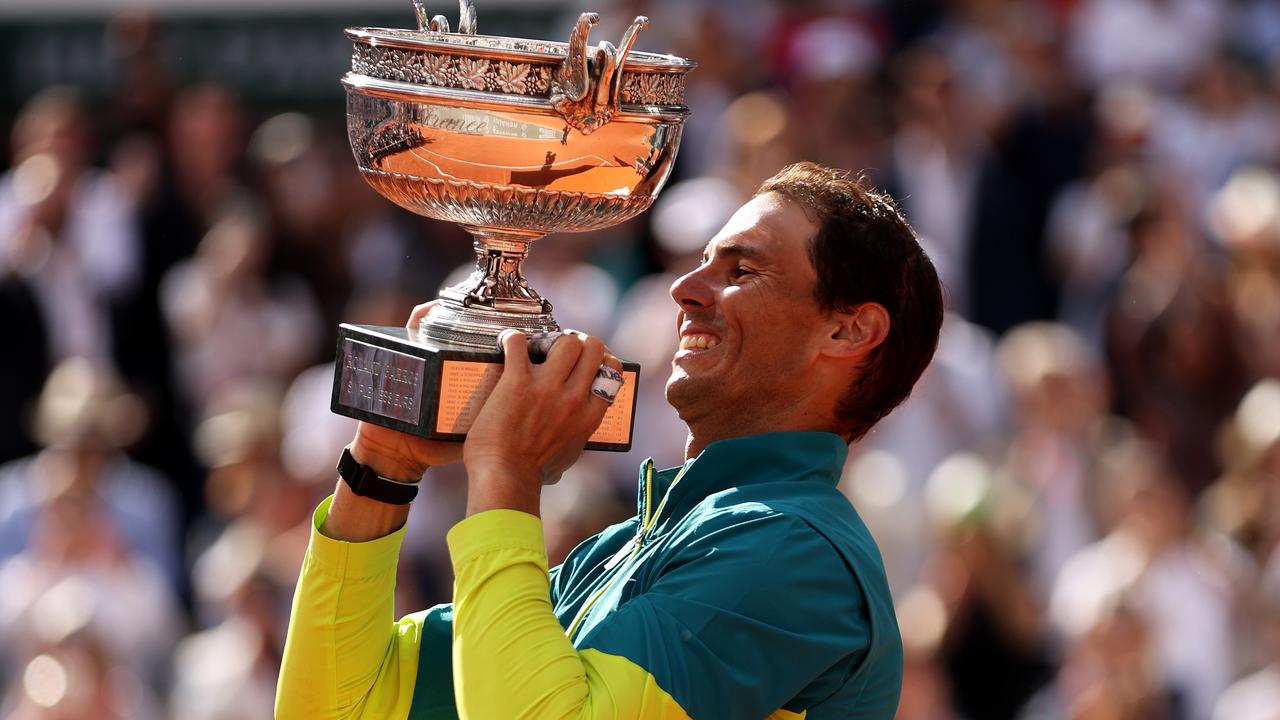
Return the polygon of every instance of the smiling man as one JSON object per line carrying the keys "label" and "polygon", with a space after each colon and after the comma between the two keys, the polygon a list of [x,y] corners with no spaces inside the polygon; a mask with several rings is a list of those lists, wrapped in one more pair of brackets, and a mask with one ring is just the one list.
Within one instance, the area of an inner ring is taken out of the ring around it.
{"label": "smiling man", "polygon": [[543,364],[531,365],[523,334],[504,335],[505,371],[460,448],[362,424],[344,462],[364,466],[393,488],[418,481],[428,466],[463,460],[468,476],[468,516],[451,530],[448,540],[456,577],[454,603],[393,620],[392,594],[407,505],[374,490],[358,495],[344,481],[320,507],[295,599],[276,702],[279,718],[826,718],[891,719],[901,690],[902,648],[879,552],[855,510],[836,488],[848,447],[905,398],[934,353],[942,318],[942,294],[934,268],[892,202],[836,171],[803,162],[770,179],[709,243],[702,263],[672,284],[680,341],[666,395],[690,429],[684,465],[667,470],[640,467],[637,516],[581,543],[561,566],[548,570],[539,516],[539,490],[576,461],[608,402],[589,391],[600,363],[617,365],[599,340],[571,333],[556,340]]}

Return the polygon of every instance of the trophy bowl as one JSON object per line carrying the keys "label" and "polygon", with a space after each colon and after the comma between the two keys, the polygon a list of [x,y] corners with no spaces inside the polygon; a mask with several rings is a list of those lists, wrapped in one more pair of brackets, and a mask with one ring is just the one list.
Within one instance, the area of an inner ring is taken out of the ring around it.
{"label": "trophy bowl", "polygon": [[[622,222],[649,208],[672,170],[688,108],[684,104],[685,76],[695,65],[684,58],[630,50],[648,19],[636,17],[617,46],[605,41],[590,46],[587,35],[600,18],[594,13],[582,13],[564,43],[477,34],[472,0],[460,0],[460,27],[453,33],[443,15],[428,19],[422,2],[414,2],[419,29],[353,28],[345,32],[353,43],[352,70],[341,79],[346,91],[349,141],[359,170],[370,185],[385,198],[414,213],[461,224],[474,238],[477,266],[468,279],[443,291],[415,334],[365,326],[342,325],[334,397],[334,411],[432,437],[462,438],[467,422],[440,425],[439,416],[452,414],[439,407],[452,385],[435,367],[445,361],[493,366],[498,335],[510,327],[530,334],[557,330],[551,303],[528,285],[521,268],[533,241],[549,233],[599,230]],[[388,351],[427,360],[426,376],[415,384],[400,382],[413,373],[388,373],[388,363],[403,362]],[[475,405],[479,390],[453,393]]]}
{"label": "trophy bowl", "polygon": [[681,58],[630,51],[645,18],[636,18],[618,48],[607,42],[588,46],[588,33],[599,17],[585,12],[576,23],[568,43],[475,35],[474,11],[464,0],[460,32],[451,32],[440,16],[418,31],[360,28],[346,31],[354,46],[351,71],[342,79],[347,92],[349,140],[360,171],[372,187],[389,200],[414,213],[461,224],[473,235],[478,264],[472,278],[441,293],[441,301],[422,322],[429,340],[480,349],[492,349],[499,333],[510,327],[532,332],[557,329],[549,304],[524,279],[521,267],[532,241],[548,233],[596,230],[623,222],[648,208],[671,172],[688,109],[683,105],[684,77],[694,64]]}

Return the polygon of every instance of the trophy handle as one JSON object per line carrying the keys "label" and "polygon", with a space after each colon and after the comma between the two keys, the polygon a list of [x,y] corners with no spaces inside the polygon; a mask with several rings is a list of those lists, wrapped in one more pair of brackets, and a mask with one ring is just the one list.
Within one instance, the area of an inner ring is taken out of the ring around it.
{"label": "trophy handle", "polygon": [[[450,33],[450,25],[447,18],[443,15],[436,15],[428,19],[426,0],[411,0],[419,32]],[[475,35],[477,31],[477,16],[473,0],[459,0],[459,34]]]}
{"label": "trophy handle", "polygon": [[596,108],[609,108],[616,107],[616,94],[613,87],[615,71],[619,66],[619,56],[618,49],[611,43],[603,40],[599,45],[596,59],[598,66],[594,74],[596,78],[594,103]]}
{"label": "trophy handle", "polygon": [[426,32],[434,29],[429,22],[425,0],[411,0],[413,6],[417,27],[420,32]]}
{"label": "trophy handle", "polygon": [[600,20],[598,13],[583,12],[579,17],[572,31],[568,45],[566,58],[554,72],[555,94],[562,96],[563,100],[576,103],[586,98],[590,88],[590,72],[587,49],[588,36],[591,27],[598,24]]}
{"label": "trophy handle", "polygon": [[477,20],[476,11],[472,0],[459,0],[460,11],[459,12],[459,25],[458,32],[461,34],[473,35],[477,34]]}
{"label": "trophy handle", "polygon": [[649,19],[645,16],[637,16],[624,34],[617,52],[617,61],[615,73],[612,79],[610,101],[616,104],[622,89],[624,68],[626,57],[630,52],[637,38],[639,31],[648,27]]}
{"label": "trophy handle", "polygon": [[618,111],[625,59],[634,44],[639,30],[648,26],[647,16],[637,16],[624,35],[621,47],[616,47],[611,43],[602,41],[593,56],[587,43],[590,27],[600,22],[596,13],[581,13],[571,34],[565,59],[553,73],[551,99],[554,108],[569,126],[587,135],[611,121]]}

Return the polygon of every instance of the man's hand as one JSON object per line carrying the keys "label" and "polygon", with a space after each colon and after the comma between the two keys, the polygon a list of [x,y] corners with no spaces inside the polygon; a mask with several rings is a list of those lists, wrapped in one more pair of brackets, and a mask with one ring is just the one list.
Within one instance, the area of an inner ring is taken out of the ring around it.
{"label": "man's hand", "polygon": [[462,454],[468,473],[468,515],[492,509],[510,508],[538,515],[541,486],[554,481],[580,457],[586,443],[601,422],[610,403],[589,391],[602,362],[621,371],[621,363],[609,354],[602,340],[579,333],[567,333],[556,340],[542,365],[531,364],[525,335],[513,331],[503,336],[502,345],[505,355],[503,374],[469,430]]}
{"label": "man's hand", "polygon": [[378,475],[402,482],[418,482],[430,466],[447,465],[462,459],[462,443],[430,440],[362,421],[357,427],[355,438],[351,446],[352,455],[356,461],[372,468]]}

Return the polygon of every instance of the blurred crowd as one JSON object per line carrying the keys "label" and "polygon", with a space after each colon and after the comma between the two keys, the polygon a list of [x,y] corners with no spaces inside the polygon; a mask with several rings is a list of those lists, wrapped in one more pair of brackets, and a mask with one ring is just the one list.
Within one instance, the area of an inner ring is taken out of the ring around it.
{"label": "blurred crowd", "polygon": [[[560,324],[607,337],[616,354],[643,364],[632,453],[590,453],[545,495],[544,515],[553,563],[585,536],[632,513],[636,467],[645,456],[670,466],[682,459],[684,429],[661,395],[676,337],[667,287],[761,180],[798,158],[845,168],[892,193],[919,232],[947,287],[949,310],[937,356],[909,401],[852,450],[842,486],[882,546],[908,654],[900,720],[1276,720],[1280,708],[1280,3],[1258,0],[598,0],[569,7],[547,37],[559,40],[581,8],[602,12],[598,37],[615,39],[636,13],[654,18],[639,47],[693,57],[688,122],[675,175],[651,212],[609,231],[540,239],[527,266],[532,285],[554,300]],[[290,602],[316,503],[332,490],[336,459],[354,424],[328,412],[338,322],[402,325],[410,309],[468,268],[471,243],[458,227],[406,214],[365,187],[347,151],[341,98],[324,114],[261,112],[219,85],[180,86],[167,71],[162,20],[131,18],[110,25],[121,82],[113,97],[89,103],[72,88],[50,88],[27,101],[9,130],[8,164],[0,188],[0,716],[18,719],[111,718],[222,720],[269,717]],[[431,469],[412,512],[397,593],[400,614],[450,599],[451,578],[443,534],[464,512],[465,479],[456,468]]]}

